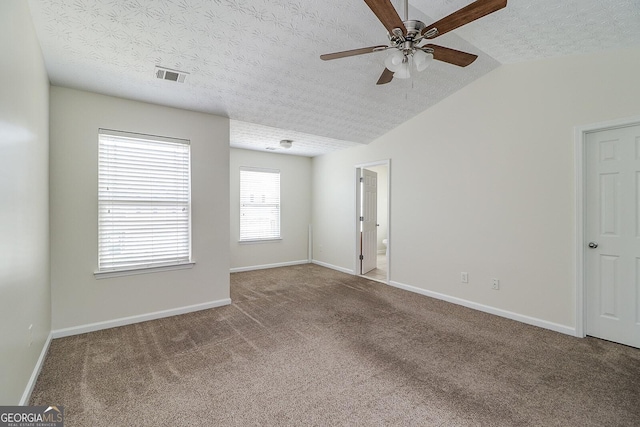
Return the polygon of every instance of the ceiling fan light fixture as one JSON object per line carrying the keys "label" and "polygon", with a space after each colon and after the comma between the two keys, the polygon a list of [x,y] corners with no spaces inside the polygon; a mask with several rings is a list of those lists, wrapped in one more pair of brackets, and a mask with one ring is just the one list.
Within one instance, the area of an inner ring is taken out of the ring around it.
{"label": "ceiling fan light fixture", "polygon": [[283,148],[287,149],[291,148],[293,140],[292,142],[292,140],[284,139],[280,141],[280,146]]}
{"label": "ceiling fan light fixture", "polygon": [[407,79],[411,77],[410,74],[410,63],[409,58],[405,57],[405,59],[399,68],[398,71],[395,72],[394,77],[401,79]]}
{"label": "ceiling fan light fixture", "polygon": [[425,70],[430,65],[433,60],[433,54],[427,53],[421,50],[417,49],[413,55],[413,61],[418,72],[420,72]]}
{"label": "ceiling fan light fixture", "polygon": [[385,64],[386,68],[395,73],[402,67],[405,57],[403,52],[399,50],[394,50],[385,58]]}

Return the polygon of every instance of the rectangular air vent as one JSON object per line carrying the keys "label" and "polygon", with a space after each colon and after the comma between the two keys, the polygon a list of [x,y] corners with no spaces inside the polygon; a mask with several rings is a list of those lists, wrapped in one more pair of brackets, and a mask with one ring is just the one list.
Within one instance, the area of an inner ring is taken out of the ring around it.
{"label": "rectangular air vent", "polygon": [[189,73],[177,70],[170,69],[158,66],[156,66],[156,78],[160,79],[178,82],[183,84],[186,78]]}

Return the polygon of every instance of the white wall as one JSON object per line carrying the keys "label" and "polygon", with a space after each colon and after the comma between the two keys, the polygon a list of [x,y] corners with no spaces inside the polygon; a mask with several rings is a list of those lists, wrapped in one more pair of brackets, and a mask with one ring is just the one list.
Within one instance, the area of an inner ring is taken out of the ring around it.
{"label": "white wall", "polygon": [[[49,280],[48,164],[49,139],[48,135],[49,85],[39,45],[35,35],[27,2],[20,0],[5,0],[0,3],[0,103],[0,405],[17,405],[20,400],[50,332],[51,310]],[[31,346],[28,327],[33,324]]]}
{"label": "white wall", "polygon": [[[355,164],[392,158],[391,221],[391,281],[404,284],[569,327],[575,327],[574,242],[575,211],[573,130],[575,126],[640,114],[640,49],[552,59],[500,67],[370,144],[313,159],[313,191],[314,259],[342,268],[354,269],[353,242],[354,215],[353,168]],[[489,280],[494,277],[501,280],[501,291],[491,291]],[[460,282],[461,271],[469,272],[470,283],[463,286]]]}
{"label": "white wall", "polygon": [[[231,268],[237,270],[259,266],[308,261],[308,227],[311,221],[311,158],[305,157],[270,153],[232,148],[230,152],[230,196],[231,200],[230,213],[231,222],[230,233]],[[239,170],[240,166],[267,168],[280,170],[281,188],[281,232],[282,240],[257,243],[239,243]]]}
{"label": "white wall", "polygon": [[[51,278],[53,311],[52,326],[55,330],[229,299],[229,165],[229,119],[211,115],[132,101],[53,86],[51,91]],[[192,177],[192,252],[196,265],[190,269],[95,280],[93,273],[97,268],[97,128],[103,128],[188,139],[191,143]]]}

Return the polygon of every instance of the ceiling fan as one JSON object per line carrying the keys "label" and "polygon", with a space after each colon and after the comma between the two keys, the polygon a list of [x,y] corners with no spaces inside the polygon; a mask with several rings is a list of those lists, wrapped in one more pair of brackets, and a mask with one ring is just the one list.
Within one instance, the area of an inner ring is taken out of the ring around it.
{"label": "ceiling fan", "polygon": [[402,21],[390,0],[364,0],[369,7],[388,31],[389,45],[381,45],[321,55],[321,60],[330,60],[392,49],[392,53],[385,59],[385,68],[377,83],[379,85],[391,82],[394,76],[398,78],[409,78],[412,66],[419,71],[425,70],[432,59],[438,60],[462,67],[466,67],[477,59],[476,55],[428,43],[420,45],[423,41],[437,37],[487,15],[506,7],[508,0],[477,0],[453,13],[428,26],[421,21],[408,19],[408,0],[404,2],[405,21]]}

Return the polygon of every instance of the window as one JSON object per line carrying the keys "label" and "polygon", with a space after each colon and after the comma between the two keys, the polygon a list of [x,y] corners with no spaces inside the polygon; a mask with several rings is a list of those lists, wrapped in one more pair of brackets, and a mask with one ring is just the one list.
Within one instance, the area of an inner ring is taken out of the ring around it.
{"label": "window", "polygon": [[280,233],[280,171],[274,170],[240,167],[240,241],[272,240],[281,238]]}
{"label": "window", "polygon": [[190,263],[191,254],[190,205],[190,142],[185,140],[128,133],[99,129],[98,178],[98,272],[129,270],[185,264]]}

